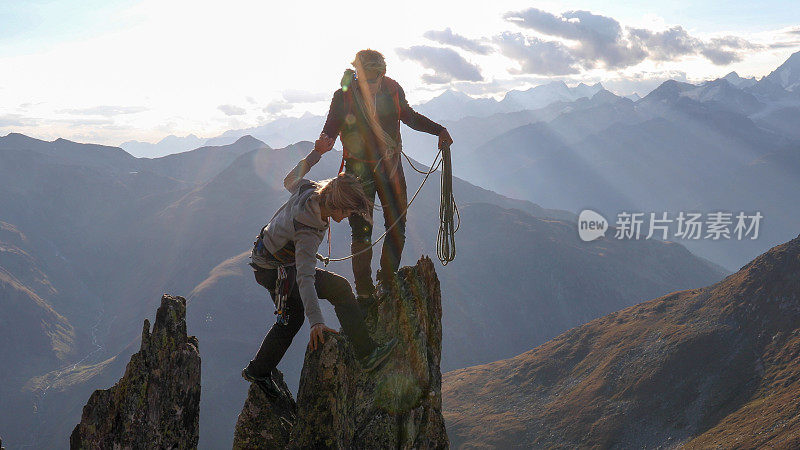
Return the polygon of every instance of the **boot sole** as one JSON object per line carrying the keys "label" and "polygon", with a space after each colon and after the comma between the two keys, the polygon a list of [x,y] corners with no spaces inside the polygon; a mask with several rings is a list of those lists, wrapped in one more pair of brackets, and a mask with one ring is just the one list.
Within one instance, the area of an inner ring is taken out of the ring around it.
{"label": "boot sole", "polygon": [[247,369],[243,369],[241,375],[245,380],[258,386],[267,397],[274,400],[278,399],[282,396],[280,392],[274,392],[268,389],[265,385],[266,381],[256,379],[247,375],[246,370]]}

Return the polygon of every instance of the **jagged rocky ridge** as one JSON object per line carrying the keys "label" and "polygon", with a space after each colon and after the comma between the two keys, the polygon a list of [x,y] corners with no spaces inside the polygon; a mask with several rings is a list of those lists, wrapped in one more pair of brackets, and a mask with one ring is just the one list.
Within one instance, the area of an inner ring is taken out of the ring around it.
{"label": "jagged rocky ridge", "polygon": [[234,449],[301,448],[447,448],[449,444],[441,409],[441,295],[439,282],[432,261],[424,256],[414,267],[404,267],[400,270],[397,283],[391,286],[379,286],[380,301],[365,308],[369,329],[376,341],[384,342],[392,337],[398,337],[398,346],[382,368],[371,374],[363,374],[354,358],[348,340],[342,335],[328,334],[324,345],[316,351],[307,350],[296,403],[284,383],[284,397],[271,401],[254,385],[250,388],[246,402],[237,422],[234,440]]}
{"label": "jagged rocky ridge", "polygon": [[84,408],[81,421],[75,428],[70,438],[71,449],[118,448],[151,449],[175,449],[196,448],[199,437],[200,361],[197,338],[187,336],[186,323],[186,300],[181,297],[175,297],[164,294],[158,309],[154,325],[151,333],[149,320],[145,319],[143,328],[140,351],[132,356],[124,375],[116,385],[109,389],[95,391]]}

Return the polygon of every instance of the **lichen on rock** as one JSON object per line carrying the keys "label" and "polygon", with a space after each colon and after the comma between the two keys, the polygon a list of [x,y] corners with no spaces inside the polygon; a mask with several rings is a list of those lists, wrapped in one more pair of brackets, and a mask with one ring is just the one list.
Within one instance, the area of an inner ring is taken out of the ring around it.
{"label": "lichen on rock", "polygon": [[[355,359],[347,338],[342,334],[326,334],[325,344],[315,351],[307,350],[301,376],[295,415],[290,427],[285,426],[289,416],[282,416],[286,421],[276,420],[284,405],[295,404],[288,391],[283,399],[271,401],[252,386],[237,425],[234,448],[410,448],[437,449],[449,446],[441,409],[441,295],[439,283],[432,261],[424,256],[414,267],[402,267],[391,286],[379,286],[379,301],[364,308],[370,333],[379,344],[396,336],[398,345],[383,367],[372,373],[364,373]],[[252,439],[243,442],[242,436],[254,437],[265,436],[264,440]],[[254,409],[263,412],[257,419],[253,414]]]}
{"label": "lichen on rock", "polygon": [[174,297],[164,294],[151,333],[149,319],[144,321],[140,351],[132,356],[120,381],[109,389],[95,391],[84,408],[81,421],[75,428],[70,438],[70,448],[75,449],[112,448],[153,449],[177,449],[196,448],[199,436],[200,364],[197,338],[187,336],[186,323],[186,300],[181,297]]}

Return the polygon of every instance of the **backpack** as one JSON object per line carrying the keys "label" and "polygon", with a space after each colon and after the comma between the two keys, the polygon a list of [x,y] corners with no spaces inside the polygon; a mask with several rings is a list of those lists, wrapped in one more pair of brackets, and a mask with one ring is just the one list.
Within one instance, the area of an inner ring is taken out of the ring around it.
{"label": "backpack", "polygon": [[[340,85],[344,95],[344,103],[346,114],[355,114],[354,107],[355,102],[353,98],[353,93],[351,88],[356,81],[355,71],[351,69],[346,69],[340,82]],[[384,85],[392,97],[394,102],[398,117],[398,132],[399,130],[399,119],[402,111],[399,100],[399,84],[394,80],[384,75]],[[345,159],[350,157],[346,148],[343,148],[343,157],[339,172],[343,171]]]}

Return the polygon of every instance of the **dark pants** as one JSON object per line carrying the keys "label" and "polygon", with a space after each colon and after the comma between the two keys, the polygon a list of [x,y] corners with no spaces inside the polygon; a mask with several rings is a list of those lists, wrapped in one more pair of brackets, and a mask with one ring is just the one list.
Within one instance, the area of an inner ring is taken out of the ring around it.
{"label": "dark pants", "polygon": [[[381,273],[392,274],[398,270],[405,241],[406,216],[402,215],[407,207],[407,198],[406,185],[402,165],[398,157],[396,162],[382,162],[374,169],[372,164],[353,160],[347,160],[346,172],[355,175],[360,179],[364,192],[369,199],[374,201],[376,192],[383,208],[384,227],[388,229],[400,218],[398,223],[392,228],[384,239],[380,262]],[[372,251],[370,247],[371,243],[373,226],[360,215],[354,214],[349,219],[352,238],[351,250],[354,254],[369,247],[369,249],[351,259],[356,286],[356,292],[360,295],[368,295],[374,291],[371,270]]]}
{"label": "dark pants", "polygon": [[[356,301],[349,282],[344,278],[334,273],[316,268],[315,285],[318,297],[329,300],[333,305],[343,331],[352,344],[356,356],[360,358],[370,354],[376,346],[370,337],[361,311]],[[276,323],[272,325],[255,357],[250,363],[249,370],[253,376],[266,376],[275,368],[284,355],[305,320],[304,309],[296,282],[287,300],[287,309],[289,316],[287,325]],[[256,281],[267,289],[274,301],[277,269],[265,269],[258,267],[255,272]],[[287,271],[295,271],[295,267],[288,266]],[[290,277],[294,280],[294,274]]]}

